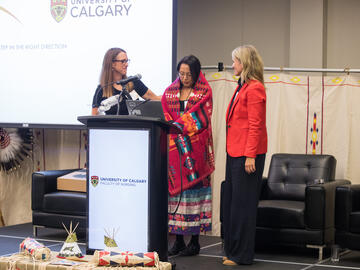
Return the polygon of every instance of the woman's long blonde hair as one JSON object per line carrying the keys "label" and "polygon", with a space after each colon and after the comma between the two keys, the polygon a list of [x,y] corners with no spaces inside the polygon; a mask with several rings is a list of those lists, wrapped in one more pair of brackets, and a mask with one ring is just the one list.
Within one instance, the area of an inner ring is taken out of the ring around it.
{"label": "woman's long blonde hair", "polygon": [[[105,54],[103,61],[102,68],[100,76],[100,84],[103,89],[103,97],[111,97],[113,94],[113,86],[112,82],[114,81],[113,74],[112,65],[118,54],[122,52],[126,53],[126,51],[120,48],[110,48]],[[133,88],[133,83],[129,83],[125,86],[129,92],[134,89]]]}
{"label": "woman's long blonde hair", "polygon": [[237,59],[243,65],[243,69],[241,75],[241,82],[245,82],[247,83],[252,79],[260,81],[264,86],[264,65],[261,57],[256,49],[253,45],[244,45],[240,46],[233,50],[232,55],[232,60]]}

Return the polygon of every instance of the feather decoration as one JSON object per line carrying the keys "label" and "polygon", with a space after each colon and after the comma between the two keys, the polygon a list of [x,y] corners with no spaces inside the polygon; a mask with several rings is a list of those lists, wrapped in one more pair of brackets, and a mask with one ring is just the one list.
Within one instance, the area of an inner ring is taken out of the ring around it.
{"label": "feather decoration", "polygon": [[25,158],[30,158],[30,154],[32,150],[33,139],[33,135],[31,130],[27,129],[7,128],[0,128],[0,170],[7,172],[11,172],[15,170],[20,167],[20,163],[24,161]]}

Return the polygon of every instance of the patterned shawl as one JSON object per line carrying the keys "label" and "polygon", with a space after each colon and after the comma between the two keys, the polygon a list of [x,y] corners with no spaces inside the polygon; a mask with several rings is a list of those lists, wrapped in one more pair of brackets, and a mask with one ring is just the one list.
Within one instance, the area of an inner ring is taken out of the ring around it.
{"label": "patterned shawl", "polygon": [[[182,134],[173,134],[169,135],[169,160],[168,181],[169,193],[173,196],[192,187],[211,174],[214,170],[214,159],[212,135],[211,121],[212,107],[212,90],[202,73],[200,73],[199,77],[189,98],[183,116],[180,115],[180,104],[179,100],[180,94],[180,81],[178,77],[165,91],[162,97],[162,104],[166,120],[172,122],[182,130]],[[180,171],[179,152],[181,160],[181,171]],[[182,189],[181,182],[180,173],[182,174]]]}

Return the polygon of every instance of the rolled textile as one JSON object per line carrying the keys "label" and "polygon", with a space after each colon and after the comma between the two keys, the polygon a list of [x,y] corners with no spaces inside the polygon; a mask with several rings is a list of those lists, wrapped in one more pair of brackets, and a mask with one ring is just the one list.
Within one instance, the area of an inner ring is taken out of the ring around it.
{"label": "rolled textile", "polygon": [[143,253],[126,251],[124,252],[120,251],[114,252],[116,251],[95,251],[93,258],[93,263],[99,266],[131,266],[154,267],[159,267],[159,258],[157,252],[151,252]]}
{"label": "rolled textile", "polygon": [[51,257],[51,253],[50,249],[46,247],[42,244],[38,242],[35,239],[27,237],[29,238],[24,239],[20,245],[20,252],[31,256],[36,260],[40,260],[45,261],[49,260]]}

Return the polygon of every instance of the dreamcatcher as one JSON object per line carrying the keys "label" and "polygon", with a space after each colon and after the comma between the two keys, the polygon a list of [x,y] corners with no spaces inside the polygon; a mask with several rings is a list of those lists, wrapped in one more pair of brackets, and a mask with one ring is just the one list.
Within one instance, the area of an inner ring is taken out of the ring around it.
{"label": "dreamcatcher", "polygon": [[20,167],[20,163],[26,158],[30,158],[30,154],[32,150],[33,139],[33,135],[30,129],[4,128],[0,128],[0,170],[4,171],[8,173],[14,171]]}

